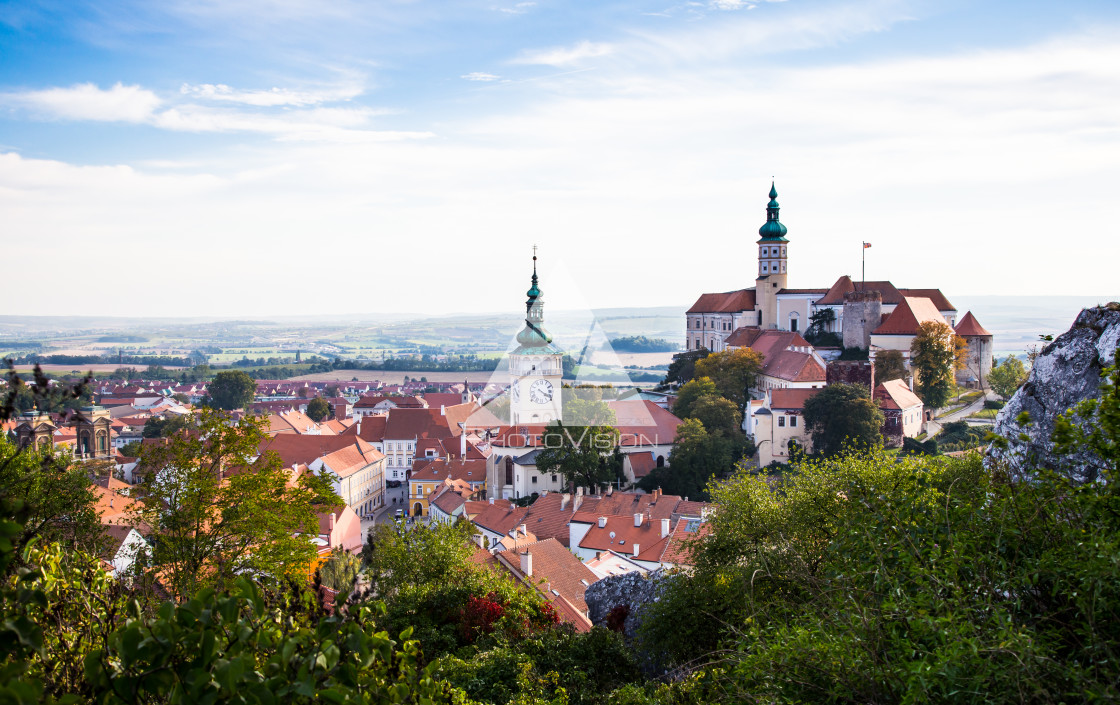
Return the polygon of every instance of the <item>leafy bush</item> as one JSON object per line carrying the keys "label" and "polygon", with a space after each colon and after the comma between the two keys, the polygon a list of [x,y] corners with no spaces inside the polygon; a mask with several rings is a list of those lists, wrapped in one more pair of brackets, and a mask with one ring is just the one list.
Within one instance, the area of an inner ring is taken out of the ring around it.
{"label": "leafy bush", "polygon": [[1031,483],[1010,481],[998,468],[986,471],[979,458],[907,457],[900,461],[880,452],[804,463],[774,489],[761,477],[743,474],[711,491],[721,508],[711,519],[712,530],[695,555],[695,573],[673,577],[642,629],[647,644],[679,665],[708,653],[702,671],[715,681],[707,692],[726,702],[1069,702],[1120,698],[1120,542],[1120,489],[1114,481],[1077,487],[1051,475]]}

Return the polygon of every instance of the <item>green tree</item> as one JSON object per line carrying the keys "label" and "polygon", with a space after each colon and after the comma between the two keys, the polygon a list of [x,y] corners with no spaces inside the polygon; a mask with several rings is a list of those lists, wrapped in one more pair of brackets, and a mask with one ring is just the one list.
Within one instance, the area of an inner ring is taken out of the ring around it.
{"label": "green tree", "polygon": [[214,409],[231,410],[243,408],[253,401],[256,389],[256,382],[246,373],[240,370],[219,372],[209,384],[204,404]]}
{"label": "green tree", "polygon": [[229,587],[235,576],[247,573],[276,580],[288,575],[307,575],[317,550],[308,537],[318,533],[317,506],[337,506],[343,501],[332,491],[330,478],[305,473],[291,483],[291,473],[272,452],[258,457],[264,433],[262,421],[250,416],[234,422],[220,412],[206,409],[199,416],[196,432],[173,435],[165,445],[154,446],[144,454],[140,468],[143,479],[141,490],[144,507],[135,520],[148,526],[154,541],[151,560],[174,596],[189,596],[202,586]]}
{"label": "green tree", "polygon": [[361,569],[360,560],[351,552],[343,550],[332,552],[330,556],[319,568],[319,579],[322,585],[341,592],[348,592],[353,588]]}
{"label": "green tree", "polygon": [[331,412],[330,404],[326,400],[321,397],[316,397],[309,402],[307,408],[306,415],[316,422],[320,422],[329,416]]}
{"label": "green tree", "polygon": [[874,361],[874,367],[875,383],[881,383],[898,379],[906,381],[910,378],[902,352],[897,350],[882,350],[876,354]]}
{"label": "green tree", "polygon": [[602,389],[563,389],[563,412],[569,426],[610,426],[616,424],[616,414],[606,402],[596,398],[602,396]]}
{"label": "green tree", "polygon": [[182,415],[168,414],[166,416],[149,418],[143,428],[141,434],[143,438],[164,438],[173,436],[184,430],[194,428],[196,420],[193,415],[187,414]]}
{"label": "green tree", "polygon": [[712,354],[696,362],[695,371],[697,376],[710,378],[715,384],[721,395],[735,403],[743,411],[749,399],[749,392],[762,368],[763,360],[762,355],[748,348],[736,348]]}
{"label": "green tree", "polygon": [[713,395],[700,397],[692,406],[690,414],[691,418],[699,420],[710,434],[721,436],[727,438],[735,438],[745,436],[742,427],[742,415],[734,403],[727,399]]}
{"label": "green tree", "polygon": [[102,535],[101,526],[88,467],[73,461],[54,449],[20,449],[0,434],[0,484],[5,496],[19,501],[23,517],[18,534],[9,540],[17,557],[26,544],[58,542],[71,549],[83,549],[95,553]]}
{"label": "green tree", "polygon": [[833,384],[827,386],[805,401],[803,413],[806,427],[812,435],[814,452],[824,455],[833,455],[848,447],[863,449],[870,448],[881,444],[881,430],[885,417],[869,396],[868,390],[863,385]]}
{"label": "green tree", "polygon": [[695,377],[695,362],[706,357],[711,353],[706,349],[692,351],[678,353],[673,356],[662,385],[666,387],[670,385],[682,386]]}
{"label": "green tree", "polygon": [[615,479],[615,469],[611,459],[619,441],[619,433],[614,427],[605,425],[579,426],[567,426],[559,420],[547,426],[542,437],[546,444],[537,457],[536,465],[542,473],[561,473],[566,480],[576,485],[592,489]]}
{"label": "green tree", "polygon": [[948,401],[954,387],[954,370],[963,368],[964,356],[959,343],[963,342],[946,323],[935,321],[927,321],[920,324],[918,333],[913,340],[911,346],[911,365],[915,375],[915,392],[927,407],[934,409],[943,407]]}
{"label": "green tree", "polygon": [[1026,380],[1028,375],[1027,369],[1021,360],[1014,356],[1008,356],[1003,362],[993,367],[989,374],[987,381],[992,390],[1005,399],[1009,399]]}
{"label": "green tree", "polygon": [[721,432],[709,433],[698,418],[689,418],[678,427],[668,466],[655,469],[639,482],[639,486],[648,491],[659,488],[670,494],[685,496],[695,500],[707,499],[707,487],[712,477],[732,471],[742,456],[747,444],[746,439],[740,434],[726,436]]}
{"label": "green tree", "polygon": [[673,413],[680,418],[687,418],[691,416],[693,405],[697,403],[699,399],[706,397],[719,396],[719,391],[713,381],[707,377],[700,377],[691,380],[681,387],[678,392],[676,401],[673,407]]}

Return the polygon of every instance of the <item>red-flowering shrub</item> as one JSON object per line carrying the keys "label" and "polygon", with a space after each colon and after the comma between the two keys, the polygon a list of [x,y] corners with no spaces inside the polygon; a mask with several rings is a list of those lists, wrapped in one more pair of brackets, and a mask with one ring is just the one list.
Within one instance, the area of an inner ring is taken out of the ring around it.
{"label": "red-flowering shrub", "polygon": [[470,644],[480,634],[488,634],[494,631],[496,622],[501,618],[505,611],[503,604],[497,600],[497,595],[492,592],[484,597],[470,596],[467,601],[467,605],[462,609],[460,625],[464,639]]}
{"label": "red-flowering shrub", "polygon": [[622,632],[624,627],[625,620],[630,615],[630,609],[628,605],[622,604],[614,607],[608,614],[605,620],[607,628],[616,632]]}

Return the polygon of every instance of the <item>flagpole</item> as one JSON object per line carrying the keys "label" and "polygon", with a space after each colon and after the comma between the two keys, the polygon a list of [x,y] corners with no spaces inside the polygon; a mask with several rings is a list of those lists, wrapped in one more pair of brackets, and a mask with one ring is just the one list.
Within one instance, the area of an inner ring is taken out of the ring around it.
{"label": "flagpole", "polygon": [[865,266],[867,243],[862,241],[861,254],[861,291],[865,290]]}

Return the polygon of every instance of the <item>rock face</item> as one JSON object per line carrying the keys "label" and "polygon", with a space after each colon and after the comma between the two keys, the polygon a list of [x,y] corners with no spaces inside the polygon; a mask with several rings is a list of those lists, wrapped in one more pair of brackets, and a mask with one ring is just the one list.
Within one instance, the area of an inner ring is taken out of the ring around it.
{"label": "rock face", "polygon": [[628,613],[623,624],[623,633],[629,640],[634,638],[641,623],[642,615],[645,606],[659,599],[664,576],[662,571],[658,570],[646,574],[632,573],[604,578],[592,584],[586,589],[584,597],[589,609],[589,616],[593,624],[605,626],[608,617],[615,608],[624,606]]}
{"label": "rock face", "polygon": [[[1092,453],[1082,452],[1060,457],[1055,455],[1051,438],[1056,417],[1082,400],[1099,397],[1102,367],[1112,364],[1115,351],[1120,344],[1120,305],[1114,303],[1107,306],[1082,310],[1072,328],[1044,348],[1036,359],[1027,381],[1015,394],[997,416],[994,433],[1008,439],[1008,450],[993,449],[991,458],[1008,463],[1013,473],[1028,474],[1039,468],[1053,469],[1081,482],[1095,481],[1104,464]],[[1023,411],[1029,414],[1031,423],[1024,427],[1016,420]],[[1020,434],[1025,434],[1029,440],[1021,441]]]}

